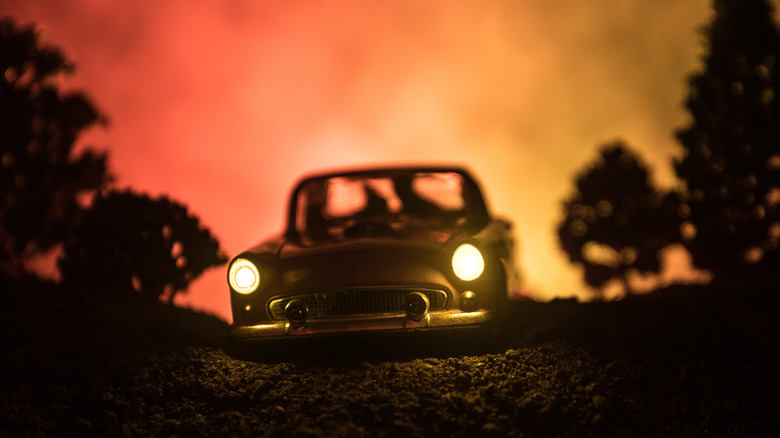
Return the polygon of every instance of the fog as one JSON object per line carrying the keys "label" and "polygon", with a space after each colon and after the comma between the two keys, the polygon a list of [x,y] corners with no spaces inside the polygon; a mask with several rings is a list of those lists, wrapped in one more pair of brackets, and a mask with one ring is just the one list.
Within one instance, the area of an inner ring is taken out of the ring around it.
{"label": "fog", "polygon": [[[573,176],[596,157],[596,148],[619,137],[638,151],[654,170],[654,180],[665,188],[676,184],[669,162],[681,152],[672,133],[685,123],[685,78],[700,65],[703,38],[698,29],[712,18],[708,0],[635,2],[630,0],[502,1],[293,1],[131,2],[10,0],[0,7],[0,14],[40,26],[45,41],[61,47],[78,68],[64,84],[85,91],[110,122],[85,134],[81,142],[108,151],[117,186],[157,195],[164,194],[187,205],[220,240],[226,252],[232,256],[282,227],[284,204],[291,185],[303,173],[327,168],[390,163],[451,163],[468,166],[481,182],[493,211],[513,221],[521,249],[519,256],[531,296],[541,299],[590,295],[578,270],[570,265],[555,240],[555,224],[562,216],[561,201],[571,193]],[[224,267],[207,272],[177,302],[230,319]],[[664,278],[687,276],[684,259],[673,259]]]}

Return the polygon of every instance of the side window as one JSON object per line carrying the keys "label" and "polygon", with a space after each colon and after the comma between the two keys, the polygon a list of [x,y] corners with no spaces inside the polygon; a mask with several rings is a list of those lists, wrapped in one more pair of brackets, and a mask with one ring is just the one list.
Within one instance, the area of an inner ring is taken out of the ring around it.
{"label": "side window", "polygon": [[412,186],[415,193],[424,200],[434,204],[441,209],[445,211],[459,211],[464,209],[465,205],[462,190],[462,183],[460,175],[453,173],[437,173],[433,174],[416,174]]}
{"label": "side window", "polygon": [[365,208],[367,202],[367,198],[363,182],[359,180],[355,180],[344,178],[336,178],[327,181],[327,202],[323,213],[329,218],[341,218],[351,216],[359,212]]}

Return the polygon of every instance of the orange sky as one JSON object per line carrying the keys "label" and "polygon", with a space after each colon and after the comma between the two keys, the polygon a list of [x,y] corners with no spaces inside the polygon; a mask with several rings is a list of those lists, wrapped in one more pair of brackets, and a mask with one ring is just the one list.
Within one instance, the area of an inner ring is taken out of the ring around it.
{"label": "orange sky", "polygon": [[[97,0],[6,0],[0,11],[24,23],[39,23],[45,40],[61,47],[78,68],[66,84],[84,90],[110,119],[108,127],[91,130],[82,140],[110,153],[110,164],[119,185],[184,202],[216,235],[231,256],[281,228],[284,204],[291,185],[300,174],[317,169],[389,162],[455,163],[469,166],[481,182],[494,211],[515,221],[522,265],[533,295],[542,299],[586,293],[578,271],[569,264],[554,239],[554,226],[561,216],[561,201],[572,191],[572,176],[591,160],[601,144],[622,137],[654,167],[656,180],[666,187],[674,184],[669,160],[680,152],[672,132],[686,121],[684,78],[697,67],[702,39],[696,30],[710,19],[709,0],[639,1],[632,0],[360,1],[145,1],[105,2]],[[231,319],[224,267],[205,273],[178,302]]]}

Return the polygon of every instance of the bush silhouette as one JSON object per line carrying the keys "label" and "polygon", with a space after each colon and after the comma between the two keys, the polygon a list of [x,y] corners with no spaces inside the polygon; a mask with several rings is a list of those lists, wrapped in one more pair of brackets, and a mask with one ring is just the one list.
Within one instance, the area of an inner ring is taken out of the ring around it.
{"label": "bush silhouette", "polygon": [[26,273],[26,262],[33,257],[52,248],[62,242],[71,229],[81,207],[79,201],[104,186],[108,180],[105,156],[88,149],[78,154],[73,153],[74,144],[79,134],[87,127],[99,121],[98,113],[86,97],[79,93],[62,93],[58,88],[57,79],[71,71],[72,67],[58,49],[42,45],[33,27],[18,27],[9,19],[0,19],[0,122],[0,182],[2,189],[0,200],[0,275],[19,277]]}
{"label": "bush silhouette", "polygon": [[625,293],[632,292],[627,276],[632,270],[643,273],[659,271],[660,266],[659,251],[671,243],[679,226],[675,196],[662,194],[650,184],[648,167],[620,141],[601,148],[599,159],[576,178],[576,192],[563,204],[564,218],[557,229],[560,244],[573,263],[580,264],[584,269],[584,279],[587,284],[598,289],[603,288],[609,280],[616,279],[622,281]]}
{"label": "bush silhouette", "polygon": [[226,258],[221,252],[217,241],[208,230],[200,226],[198,219],[188,213],[184,206],[165,198],[155,199],[125,191],[108,193],[98,197],[91,209],[84,214],[71,239],[66,243],[60,265],[64,282],[80,289],[86,294],[130,294],[137,293],[156,300],[172,301],[175,295],[182,290],[206,269],[226,262]]}
{"label": "bush silhouette", "polygon": [[709,52],[705,57],[703,70],[689,77],[690,93],[686,106],[692,116],[692,123],[677,133],[685,155],[675,163],[676,174],[686,183],[682,194],[690,210],[685,243],[697,266],[713,270],[714,278],[754,279],[763,273],[765,278],[776,278],[779,261],[780,218],[778,211],[780,195],[780,35],[772,17],[770,6],[764,0],[715,0],[716,17],[706,32]]}

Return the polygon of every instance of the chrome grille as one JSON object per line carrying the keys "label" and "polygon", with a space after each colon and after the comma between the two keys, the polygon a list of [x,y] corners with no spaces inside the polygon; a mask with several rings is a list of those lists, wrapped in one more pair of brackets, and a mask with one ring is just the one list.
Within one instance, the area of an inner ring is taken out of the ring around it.
{"label": "chrome grille", "polygon": [[418,291],[426,295],[430,303],[430,310],[439,310],[444,309],[447,303],[447,293],[441,290],[400,288],[356,288],[354,289],[343,289],[303,294],[272,300],[269,305],[271,318],[277,320],[284,320],[284,309],[288,302],[295,299],[300,299],[306,304],[310,320],[384,314],[404,314],[403,303],[404,297],[412,292]]}

